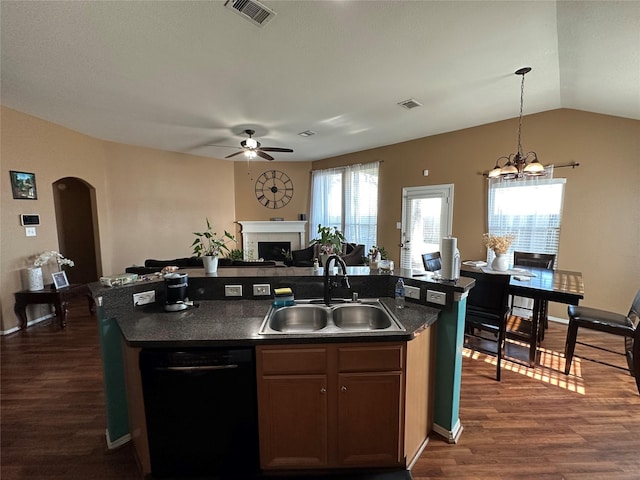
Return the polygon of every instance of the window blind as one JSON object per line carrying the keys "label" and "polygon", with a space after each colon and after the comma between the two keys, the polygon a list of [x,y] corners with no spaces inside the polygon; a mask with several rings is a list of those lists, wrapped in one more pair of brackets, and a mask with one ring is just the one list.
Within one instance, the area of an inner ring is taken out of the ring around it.
{"label": "window blind", "polygon": [[[495,235],[515,234],[515,238],[508,252],[512,264],[514,250],[525,252],[556,254],[557,263],[562,214],[565,178],[558,179],[528,179],[504,182],[498,179],[489,181],[488,206],[488,233]],[[487,261],[491,262],[494,256],[493,251],[488,250]]]}

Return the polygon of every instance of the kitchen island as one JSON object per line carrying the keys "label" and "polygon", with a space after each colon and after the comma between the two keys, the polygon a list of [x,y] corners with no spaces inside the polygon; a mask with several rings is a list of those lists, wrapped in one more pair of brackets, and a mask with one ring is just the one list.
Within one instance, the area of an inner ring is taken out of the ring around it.
{"label": "kitchen island", "polygon": [[[114,378],[110,389],[107,377],[118,377],[127,384],[128,397],[124,397],[124,413],[131,423],[125,436],[133,438],[143,472],[149,473],[150,467],[138,358],[140,349],[208,349],[249,347],[256,353],[261,463],[262,470],[300,469],[318,471],[329,469],[369,467],[408,467],[425,446],[432,428],[448,437],[458,436],[461,430],[457,416],[457,398],[445,399],[456,394],[456,377],[444,380],[438,377],[451,376],[453,360],[444,368],[434,366],[442,356],[460,355],[454,342],[453,353],[449,353],[451,332],[461,333],[459,311],[473,280],[443,283],[413,278],[410,271],[383,275],[370,273],[368,268],[350,267],[347,271],[354,291],[362,298],[379,298],[404,327],[403,331],[378,333],[374,332],[343,333],[327,335],[309,334],[259,335],[259,328],[271,303],[270,299],[246,294],[238,299],[224,298],[225,285],[242,285],[242,293],[253,292],[252,285],[269,283],[271,289],[289,285],[297,298],[320,298],[322,290],[322,273],[306,268],[224,270],[208,277],[202,270],[189,270],[189,297],[199,305],[179,313],[162,311],[164,282],[154,281],[113,288],[92,285],[104,331],[117,331],[124,341],[116,347],[114,338],[102,342],[104,363],[108,366],[110,357],[126,358],[116,373],[105,367],[105,390],[113,390]],[[318,409],[309,407],[296,412],[277,410],[283,402],[268,401],[281,395],[285,399],[311,385],[323,392]],[[393,309],[393,286],[401,274],[408,285],[419,289],[419,299],[407,301],[407,309]],[[319,440],[314,437],[303,448],[291,425],[286,429],[286,418],[304,418],[310,422],[308,427],[324,433]],[[383,409],[369,408],[350,428],[345,419],[356,414],[370,397],[388,406]],[[156,304],[133,306],[132,293],[155,290]],[[426,290],[442,292],[446,297],[445,305],[429,305]],[[396,417],[382,426],[375,418],[383,411]],[[350,445],[337,442],[346,432],[353,434]],[[361,394],[348,403],[346,391]],[[273,439],[290,441],[275,449]],[[457,434],[446,422],[455,417]],[[438,425],[438,415],[445,419],[445,425]],[[385,436],[381,442],[364,441]],[[115,416],[123,417],[123,411],[114,411]],[[297,365],[299,369],[292,369],[281,365]],[[123,398],[112,403],[122,406]],[[279,354],[287,361],[277,361]],[[371,424],[368,430],[359,426]]]}

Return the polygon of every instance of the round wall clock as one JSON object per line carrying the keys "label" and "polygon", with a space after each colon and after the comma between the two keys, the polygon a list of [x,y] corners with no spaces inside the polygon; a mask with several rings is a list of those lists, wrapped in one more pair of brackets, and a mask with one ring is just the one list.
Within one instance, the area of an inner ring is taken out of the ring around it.
{"label": "round wall clock", "polygon": [[289,203],[293,196],[293,183],[289,177],[283,172],[276,170],[268,170],[261,174],[257,180],[255,186],[255,191],[257,199],[264,207],[276,209],[283,207]]}

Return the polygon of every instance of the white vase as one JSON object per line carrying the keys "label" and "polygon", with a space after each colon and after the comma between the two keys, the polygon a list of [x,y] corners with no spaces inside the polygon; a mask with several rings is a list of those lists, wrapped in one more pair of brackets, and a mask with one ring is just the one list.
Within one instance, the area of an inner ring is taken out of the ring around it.
{"label": "white vase", "polygon": [[28,286],[29,291],[35,291],[42,290],[44,287],[42,269],[41,267],[32,267],[28,269],[27,276]]}
{"label": "white vase", "polygon": [[217,271],[218,265],[218,261],[219,257],[217,256],[203,256],[203,263],[205,271],[205,273],[209,274],[218,272]]}
{"label": "white vase", "polygon": [[496,271],[504,271],[508,270],[509,266],[509,259],[507,254],[498,254],[496,253],[491,265],[491,268]]}

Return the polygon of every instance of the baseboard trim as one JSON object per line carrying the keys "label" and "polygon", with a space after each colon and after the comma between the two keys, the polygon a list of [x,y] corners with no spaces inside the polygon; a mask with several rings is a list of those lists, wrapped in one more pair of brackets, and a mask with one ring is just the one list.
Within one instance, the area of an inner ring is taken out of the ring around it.
{"label": "baseboard trim", "polygon": [[454,427],[451,431],[434,423],[433,427],[433,431],[441,436],[445,438],[448,443],[453,444],[457,443],[463,431],[463,427],[458,419]]}
{"label": "baseboard trim", "polygon": [[105,431],[106,440],[108,449],[111,450],[116,449],[130,442],[131,440],[131,435],[127,434],[119,438],[114,441],[110,441],[110,436],[107,428]]}
{"label": "baseboard trim", "polygon": [[551,321],[562,324],[567,325],[569,324],[568,319],[564,319],[564,318],[548,316],[548,320]]}
{"label": "baseboard trim", "polygon": [[[27,322],[27,328],[31,326],[42,322],[51,318],[55,318],[55,314],[51,313],[44,316],[40,317],[37,318]],[[8,330],[0,331],[0,335],[2,336],[11,334],[17,332],[21,330],[19,326],[16,326]]]}
{"label": "baseboard trim", "polygon": [[417,451],[410,463],[408,464],[406,468],[407,470],[411,470],[415,464],[419,459],[422,453],[428,444],[430,439],[428,435],[427,437],[420,446]]}

